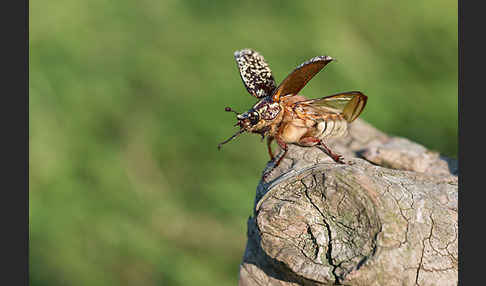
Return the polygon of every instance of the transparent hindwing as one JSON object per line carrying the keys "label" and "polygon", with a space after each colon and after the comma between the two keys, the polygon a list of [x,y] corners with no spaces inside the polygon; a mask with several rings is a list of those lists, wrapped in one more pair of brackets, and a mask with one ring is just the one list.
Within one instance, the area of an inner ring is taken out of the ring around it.
{"label": "transparent hindwing", "polygon": [[367,101],[367,97],[362,93],[358,91],[351,91],[337,94],[316,99],[312,99],[295,103],[295,105],[307,106],[319,112],[324,113],[330,113],[341,114],[345,118],[347,122],[351,122],[355,120],[361,113],[365,106]]}

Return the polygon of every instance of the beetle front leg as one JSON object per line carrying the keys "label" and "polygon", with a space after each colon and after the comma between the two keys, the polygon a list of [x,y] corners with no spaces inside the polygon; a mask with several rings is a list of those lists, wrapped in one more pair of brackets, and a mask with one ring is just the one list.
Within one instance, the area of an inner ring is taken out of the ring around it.
{"label": "beetle front leg", "polygon": [[268,152],[270,156],[270,161],[273,161],[275,158],[272,151],[271,146],[271,144],[274,139],[275,138],[270,136],[268,137],[267,138],[267,144]]}

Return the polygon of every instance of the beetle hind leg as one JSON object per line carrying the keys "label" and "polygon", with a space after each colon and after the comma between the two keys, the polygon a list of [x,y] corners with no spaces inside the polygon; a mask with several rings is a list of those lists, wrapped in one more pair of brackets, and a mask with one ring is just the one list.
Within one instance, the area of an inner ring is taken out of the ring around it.
{"label": "beetle hind leg", "polygon": [[338,154],[333,152],[330,148],[326,146],[322,140],[316,137],[306,137],[299,140],[299,145],[304,146],[310,147],[312,146],[316,146],[323,151],[332,158],[335,162],[343,164],[345,163],[342,156]]}
{"label": "beetle hind leg", "polygon": [[332,158],[336,163],[345,164],[345,163],[343,160],[343,156],[339,154],[333,152],[330,148],[326,146],[322,140],[321,139],[319,143],[317,146]]}

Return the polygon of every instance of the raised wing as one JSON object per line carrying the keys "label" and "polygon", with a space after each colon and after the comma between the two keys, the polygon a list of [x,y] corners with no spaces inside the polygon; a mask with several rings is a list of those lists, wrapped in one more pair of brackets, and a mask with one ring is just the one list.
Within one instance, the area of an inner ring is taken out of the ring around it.
{"label": "raised wing", "polygon": [[295,103],[297,105],[307,105],[315,108],[321,111],[331,113],[337,113],[343,115],[347,122],[351,122],[355,120],[361,113],[365,106],[367,101],[367,96],[358,91],[353,91],[349,92],[341,93],[321,98],[302,101]]}
{"label": "raised wing", "polygon": [[292,94],[296,94],[326,65],[334,59],[328,56],[319,56],[311,59],[305,62],[299,66],[287,76],[273,93],[272,97],[274,102],[278,102],[281,96]]}
{"label": "raised wing", "polygon": [[233,53],[243,82],[248,92],[255,97],[260,98],[271,95],[276,87],[276,84],[269,66],[261,54],[251,49],[244,49]]}

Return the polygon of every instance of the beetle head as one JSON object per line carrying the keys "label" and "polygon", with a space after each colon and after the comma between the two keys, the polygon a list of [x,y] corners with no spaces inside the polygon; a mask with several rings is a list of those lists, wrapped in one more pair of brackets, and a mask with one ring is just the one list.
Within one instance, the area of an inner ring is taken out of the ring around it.
{"label": "beetle head", "polygon": [[218,147],[219,149],[224,144],[230,141],[245,131],[249,132],[262,134],[262,130],[272,124],[282,116],[278,116],[283,108],[278,104],[280,103],[273,102],[270,97],[265,97],[258,102],[250,109],[246,112],[242,113],[237,112],[228,107],[224,108],[227,111],[236,113],[237,121],[235,125],[240,127],[240,130],[227,140],[219,144]]}

